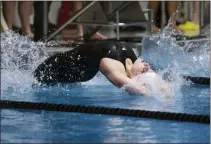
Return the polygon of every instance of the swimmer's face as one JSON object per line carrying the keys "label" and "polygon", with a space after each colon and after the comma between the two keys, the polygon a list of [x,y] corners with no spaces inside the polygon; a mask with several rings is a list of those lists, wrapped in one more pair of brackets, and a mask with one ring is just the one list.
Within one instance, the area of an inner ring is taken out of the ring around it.
{"label": "swimmer's face", "polygon": [[132,72],[134,76],[140,74],[147,72],[150,68],[148,63],[145,62],[141,59],[137,59],[134,64],[132,68]]}

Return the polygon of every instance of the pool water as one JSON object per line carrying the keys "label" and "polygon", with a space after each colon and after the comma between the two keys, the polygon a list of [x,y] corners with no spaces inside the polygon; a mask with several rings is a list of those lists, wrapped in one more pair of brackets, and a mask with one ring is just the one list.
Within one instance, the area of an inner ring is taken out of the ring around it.
{"label": "pool water", "polygon": [[[188,57],[185,53],[178,58],[175,56],[172,60],[170,54],[175,54],[175,50],[162,48],[153,50],[143,48],[142,54],[146,56],[145,59],[165,72],[170,72],[174,82],[170,85],[173,86],[172,96],[166,99],[157,95],[147,97],[135,95],[130,95],[122,90],[115,87],[108,82],[100,73],[93,79],[87,82],[79,84],[62,84],[51,86],[32,87],[34,80],[31,74],[38,64],[42,62],[48,55],[41,49],[45,47],[43,43],[34,43],[16,34],[10,32],[5,34],[1,38],[2,53],[1,56],[1,65],[3,69],[1,69],[1,100],[7,100],[54,103],[87,105],[92,106],[102,106],[116,108],[123,108],[156,111],[178,112],[192,114],[203,114],[210,115],[210,86],[204,85],[199,85],[187,83],[181,80],[180,75],[185,74],[206,76],[209,74],[207,62],[207,55],[201,59],[196,58],[196,62],[200,62],[200,67],[194,67],[188,68],[194,64],[190,61],[194,56]],[[204,124],[185,122],[140,118],[136,118],[107,115],[60,112],[12,109],[1,109],[1,143],[39,143],[90,142],[98,142],[119,143],[123,142],[132,143],[174,143],[210,143],[210,124]],[[165,54],[169,56],[167,58],[157,53]],[[181,62],[179,59],[181,58],[189,61]],[[163,42],[166,47],[171,46]],[[169,64],[172,67],[165,69]],[[204,55],[204,51],[198,55]],[[151,55],[158,57],[149,57]]]}
{"label": "pool water", "polygon": [[[148,142],[157,142],[161,143],[168,142],[210,142],[209,138],[210,134],[210,125],[204,124],[150,119],[115,116],[95,114],[67,113],[69,112],[32,111],[26,110],[11,110],[3,109],[1,113],[2,124],[1,129],[2,142],[67,142]],[[104,85],[98,86],[89,84],[76,86],[65,84],[60,85],[49,88],[40,88],[34,89],[27,93],[15,93],[15,95],[11,95],[11,91],[5,94],[5,99],[10,100],[57,103],[70,104],[74,104],[123,108],[160,111],[177,112],[196,114],[205,114],[209,115],[210,111],[210,90],[209,86],[199,85],[192,85],[181,87],[181,93],[174,97],[172,101],[160,101],[157,99],[152,97],[132,96],[111,85]]]}

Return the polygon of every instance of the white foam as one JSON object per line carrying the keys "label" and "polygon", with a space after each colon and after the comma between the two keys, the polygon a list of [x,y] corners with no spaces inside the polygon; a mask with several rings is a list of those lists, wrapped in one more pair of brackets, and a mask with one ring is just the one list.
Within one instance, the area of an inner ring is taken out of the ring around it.
{"label": "white foam", "polygon": [[32,75],[33,70],[49,55],[44,51],[45,45],[45,44],[41,42],[36,43],[25,37],[21,36],[18,34],[11,31],[7,31],[2,33],[1,34],[1,94],[2,94],[8,89],[13,89],[14,92],[18,91],[21,92],[25,92],[31,89],[32,84],[36,81],[35,80]]}

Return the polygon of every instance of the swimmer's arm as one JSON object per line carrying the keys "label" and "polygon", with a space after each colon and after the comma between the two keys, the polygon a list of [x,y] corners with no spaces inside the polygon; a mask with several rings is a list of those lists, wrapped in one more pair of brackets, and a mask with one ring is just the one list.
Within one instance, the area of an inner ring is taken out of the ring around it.
{"label": "swimmer's arm", "polygon": [[132,80],[125,75],[118,72],[111,72],[105,76],[107,77],[107,78],[111,83],[120,88],[124,87],[126,91],[132,94],[140,94],[147,95],[147,92],[145,88],[143,87],[138,87],[134,84]]}

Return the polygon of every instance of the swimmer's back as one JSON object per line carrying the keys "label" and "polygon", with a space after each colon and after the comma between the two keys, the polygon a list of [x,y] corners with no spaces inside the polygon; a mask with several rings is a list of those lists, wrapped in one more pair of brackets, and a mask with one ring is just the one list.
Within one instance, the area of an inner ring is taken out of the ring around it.
{"label": "swimmer's back", "polygon": [[104,53],[102,58],[105,57],[113,59],[119,61],[125,66],[125,61],[128,57],[129,58],[131,59],[133,63],[137,60],[137,57],[134,52],[131,46],[124,42],[110,41],[102,41],[100,42],[96,42],[95,45],[98,50],[105,52],[106,53]]}
{"label": "swimmer's back", "polygon": [[98,67],[99,63],[102,53],[97,49],[96,48],[94,44],[89,43],[87,44],[83,44],[72,50],[65,52],[56,54],[48,58],[41,64],[40,64],[34,72],[34,75],[38,81],[42,83],[48,84],[61,83],[59,82],[65,83],[63,82],[72,83],[82,81],[86,81],[92,78],[97,73],[99,68]]}
{"label": "swimmer's back", "polygon": [[106,57],[114,59],[119,61],[123,63],[124,66],[125,62],[126,57],[127,58],[131,58],[133,62],[137,59],[132,49],[127,45],[122,43],[109,41],[99,41],[95,42],[90,42],[83,44],[80,45],[74,49],[63,53],[56,54],[52,56],[47,59],[35,70],[34,75],[37,79],[39,81],[42,83],[68,82],[69,83],[77,82],[81,82],[89,80],[93,78],[99,70],[99,66],[101,59]]}

